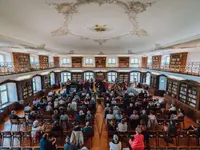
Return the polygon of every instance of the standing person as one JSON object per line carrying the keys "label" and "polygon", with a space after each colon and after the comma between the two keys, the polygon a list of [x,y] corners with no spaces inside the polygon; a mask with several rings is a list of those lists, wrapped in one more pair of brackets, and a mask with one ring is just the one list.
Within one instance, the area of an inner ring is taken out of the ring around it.
{"label": "standing person", "polygon": [[136,134],[132,137],[135,139],[131,140],[130,138],[129,143],[132,150],[144,150],[144,137],[141,133],[141,131],[142,133],[141,128],[136,128]]}
{"label": "standing person", "polygon": [[121,150],[122,149],[122,145],[120,141],[119,140],[118,136],[116,135],[117,134],[113,135],[113,140],[109,143],[110,147],[110,150]]}
{"label": "standing person", "polygon": [[67,96],[70,92],[71,86],[71,81],[68,79],[66,83],[66,90]]}

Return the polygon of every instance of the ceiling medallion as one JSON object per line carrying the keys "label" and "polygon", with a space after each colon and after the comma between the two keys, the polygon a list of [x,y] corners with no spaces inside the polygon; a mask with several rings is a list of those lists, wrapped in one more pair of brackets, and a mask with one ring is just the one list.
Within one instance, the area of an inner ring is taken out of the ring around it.
{"label": "ceiling medallion", "polygon": [[107,30],[106,26],[108,25],[100,25],[96,24],[94,28],[95,31],[98,32],[103,32]]}
{"label": "ceiling medallion", "polygon": [[[129,2],[125,2],[121,0],[76,0],[76,2],[70,3],[66,2],[62,3],[52,3],[46,2],[49,6],[53,6],[57,11],[57,12],[62,14],[63,16],[64,14],[64,21],[63,26],[56,30],[52,32],[51,33],[52,36],[72,35],[74,35],[78,37],[92,40],[95,42],[99,43],[101,45],[107,41],[112,39],[116,39],[117,37],[121,37],[121,35],[118,36],[114,38],[104,39],[94,39],[80,35],[74,33],[68,29],[68,25],[73,16],[73,14],[78,13],[78,8],[82,5],[93,3],[97,3],[100,6],[104,4],[115,4],[120,6],[124,8],[125,10],[126,15],[127,13],[128,18],[132,24],[133,28],[130,32],[124,34],[123,36],[127,35],[131,35],[139,37],[148,35],[147,31],[145,29],[141,29],[137,20],[137,15],[147,10],[147,8],[151,7],[155,2],[146,2],[135,1],[133,0]],[[100,28],[104,26],[96,26],[98,27],[95,26],[94,30],[98,32],[106,31],[106,28]]]}

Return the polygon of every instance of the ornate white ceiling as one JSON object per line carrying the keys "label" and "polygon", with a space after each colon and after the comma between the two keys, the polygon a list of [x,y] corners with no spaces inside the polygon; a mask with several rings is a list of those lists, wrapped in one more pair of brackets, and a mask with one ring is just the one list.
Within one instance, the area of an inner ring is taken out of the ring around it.
{"label": "ornate white ceiling", "polygon": [[[107,54],[121,54],[146,52],[156,48],[156,45],[163,45],[200,34],[200,0],[128,0],[47,0],[0,0],[0,34],[11,38],[13,42],[20,44],[25,44],[31,46],[37,46],[43,44],[54,53],[61,54],[66,54],[72,51],[76,54],[97,54],[100,52]],[[96,24],[101,25],[107,25],[108,30],[103,32],[97,32],[93,29]]]}

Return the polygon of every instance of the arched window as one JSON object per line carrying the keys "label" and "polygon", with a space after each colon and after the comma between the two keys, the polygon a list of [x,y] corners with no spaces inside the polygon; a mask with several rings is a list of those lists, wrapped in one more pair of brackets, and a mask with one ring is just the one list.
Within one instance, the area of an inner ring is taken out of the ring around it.
{"label": "arched window", "polygon": [[149,72],[147,73],[146,74],[146,84],[150,85],[151,74]]}
{"label": "arched window", "polygon": [[130,75],[130,81],[131,83],[136,82],[138,82],[139,84],[140,80],[140,72],[131,72]]}
{"label": "arched window", "polygon": [[112,83],[116,81],[115,80],[117,79],[117,73],[115,72],[108,72],[107,75],[108,82]]}
{"label": "arched window", "polygon": [[41,77],[40,76],[36,76],[32,78],[33,90],[34,94],[35,93],[41,90],[42,89],[41,86]]}
{"label": "arched window", "polygon": [[71,80],[71,73],[69,72],[62,72],[61,75],[61,82],[64,83],[62,82],[67,82],[68,79]]}
{"label": "arched window", "polygon": [[55,84],[55,73],[53,72],[51,73],[50,74],[50,84],[53,85]]}
{"label": "arched window", "polygon": [[92,72],[85,72],[84,75],[84,80],[88,80],[92,78],[93,80],[94,78],[94,73]]}

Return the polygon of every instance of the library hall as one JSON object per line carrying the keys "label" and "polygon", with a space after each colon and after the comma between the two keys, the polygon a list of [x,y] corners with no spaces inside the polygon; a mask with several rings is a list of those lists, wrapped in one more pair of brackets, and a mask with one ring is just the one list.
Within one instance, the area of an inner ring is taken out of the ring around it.
{"label": "library hall", "polygon": [[0,0],[0,150],[200,150],[200,0]]}

